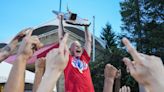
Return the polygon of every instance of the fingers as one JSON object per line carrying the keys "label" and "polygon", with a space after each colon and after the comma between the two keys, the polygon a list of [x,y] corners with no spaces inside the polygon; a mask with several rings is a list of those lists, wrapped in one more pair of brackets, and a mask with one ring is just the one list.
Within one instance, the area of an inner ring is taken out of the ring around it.
{"label": "fingers", "polygon": [[58,16],[60,20],[61,19],[62,20],[64,15],[63,14],[59,14]]}
{"label": "fingers", "polygon": [[59,48],[59,53],[63,55],[64,55],[64,52],[66,44],[68,37],[68,33],[66,33],[60,43]]}
{"label": "fingers", "polygon": [[116,76],[117,71],[118,71],[115,67],[110,64],[106,64],[104,72],[105,77],[112,78],[113,80]]}
{"label": "fingers", "polygon": [[128,51],[133,58],[134,59],[136,60],[134,61],[140,61],[140,56],[136,49],[133,48],[131,44],[127,38],[123,38],[122,40],[124,44],[128,50]]}
{"label": "fingers", "polygon": [[127,66],[126,69],[127,73],[130,73],[129,68]]}
{"label": "fingers", "polygon": [[33,36],[30,38],[32,45],[33,43],[36,47],[34,48],[38,49],[44,46],[42,45],[44,44],[42,44],[37,36]]}
{"label": "fingers", "polygon": [[29,46],[33,51],[34,52],[43,46],[43,44],[42,44],[37,36],[33,36],[31,37],[27,37],[26,40],[26,44],[30,45]]}
{"label": "fingers", "polygon": [[117,70],[113,65],[109,64],[108,63],[105,67],[105,69],[114,70],[116,70],[117,72]]}
{"label": "fingers", "polygon": [[37,60],[35,63],[35,67],[44,67],[45,65],[45,61],[47,60],[43,57],[42,57],[38,59]]}
{"label": "fingers", "polygon": [[33,30],[31,29],[27,29],[27,33],[26,37],[31,37]]}
{"label": "fingers", "polygon": [[29,29],[28,27],[27,29],[25,29],[20,32],[14,37],[12,41],[20,39],[26,36],[26,32],[28,28]]}
{"label": "fingers", "polygon": [[122,86],[124,87],[120,88],[119,92],[131,92],[130,87],[128,86]]}
{"label": "fingers", "polygon": [[24,40],[26,40],[24,41],[29,42],[31,38],[32,30],[31,29],[27,29],[26,33],[27,31],[25,38],[22,39]]}
{"label": "fingers", "polygon": [[120,88],[119,92],[127,92],[126,87],[127,86],[122,86],[124,87]]}
{"label": "fingers", "polygon": [[26,36],[23,40],[20,46],[21,47],[21,51],[23,51],[27,52],[32,51],[33,53],[37,50],[43,46],[43,45],[40,41],[37,36],[30,36],[32,32],[31,29],[28,34],[27,36],[26,34]]}
{"label": "fingers", "polygon": [[127,92],[131,92],[129,85],[127,88]]}
{"label": "fingers", "polygon": [[116,74],[116,78],[121,78],[121,69],[119,69]]}
{"label": "fingers", "polygon": [[135,67],[134,66],[129,58],[123,58],[123,60],[125,64],[128,68],[130,72],[130,73],[132,76],[135,72]]}
{"label": "fingers", "polygon": [[34,30],[31,28],[27,28],[25,29],[18,34],[15,39],[18,39],[16,40],[23,38],[23,37],[27,37],[27,35],[30,35],[28,37],[30,37],[32,33],[33,32],[30,32]]}
{"label": "fingers", "polygon": [[63,13],[59,13],[57,16],[57,17],[61,22],[63,20],[64,14]]}

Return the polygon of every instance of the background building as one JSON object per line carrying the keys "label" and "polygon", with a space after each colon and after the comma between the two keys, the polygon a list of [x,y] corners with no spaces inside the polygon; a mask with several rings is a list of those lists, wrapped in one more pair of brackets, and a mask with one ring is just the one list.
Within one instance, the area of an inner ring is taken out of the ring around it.
{"label": "background building", "polygon": [[[1,62],[0,65],[0,92],[3,92],[4,86],[8,79],[9,74],[12,67],[12,65],[5,62]],[[24,72],[26,73],[25,78],[25,92],[32,92],[33,81],[35,80],[33,80],[35,75],[34,73],[27,70]]]}
{"label": "background building", "polygon": [[[33,31],[32,35],[36,35],[38,36],[40,40],[44,45],[45,46],[49,44],[56,43],[58,43],[58,26],[59,22],[58,19],[55,19],[53,20],[43,24],[38,27]],[[82,45],[83,47],[84,45],[85,40],[84,38],[85,34],[84,36],[84,28],[80,26],[78,26],[70,25],[66,23],[63,20],[64,30],[64,31],[69,33],[69,36],[67,44],[69,47],[73,41],[78,40]],[[96,50],[96,54],[95,58],[98,58],[100,54],[102,54],[105,44],[104,42],[96,37],[95,38],[95,44]],[[27,68],[32,71],[34,71],[34,66],[33,64],[29,64]]]}

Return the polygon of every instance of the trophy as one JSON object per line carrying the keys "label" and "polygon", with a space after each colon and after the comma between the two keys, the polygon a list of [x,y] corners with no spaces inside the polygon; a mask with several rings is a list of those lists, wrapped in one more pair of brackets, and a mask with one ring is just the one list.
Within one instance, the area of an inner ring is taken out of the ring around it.
{"label": "trophy", "polygon": [[89,26],[91,23],[86,19],[80,18],[77,14],[72,12],[68,10],[67,9],[68,13],[63,13],[56,11],[53,10],[52,12],[57,15],[62,14],[63,14],[64,19],[66,23],[73,25],[84,26]]}

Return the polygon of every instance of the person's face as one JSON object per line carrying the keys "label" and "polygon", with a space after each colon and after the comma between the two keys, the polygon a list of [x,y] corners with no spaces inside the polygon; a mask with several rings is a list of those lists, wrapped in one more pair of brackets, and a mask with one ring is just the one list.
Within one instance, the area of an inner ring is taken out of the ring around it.
{"label": "person's face", "polygon": [[77,57],[81,57],[82,53],[82,49],[81,44],[77,41],[76,41],[71,44],[71,48],[70,49],[73,56]]}

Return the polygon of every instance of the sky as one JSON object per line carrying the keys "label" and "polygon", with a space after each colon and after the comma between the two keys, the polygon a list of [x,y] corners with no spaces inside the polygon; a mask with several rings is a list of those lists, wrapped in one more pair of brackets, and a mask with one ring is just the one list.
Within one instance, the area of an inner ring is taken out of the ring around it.
{"label": "sky", "polygon": [[[0,3],[0,43],[4,42],[7,43],[20,31],[23,29],[30,27],[34,27],[43,24],[48,21],[56,18],[56,15],[52,14],[52,10],[59,10],[59,4],[60,0],[1,0]],[[120,27],[122,23],[121,22],[120,7],[119,2],[122,0],[62,0],[62,12],[66,12],[67,6],[68,4],[69,9],[73,12],[77,13],[80,17],[89,19],[89,21],[93,22],[93,16],[95,16],[95,34],[98,38],[102,32],[102,28],[105,27],[106,23],[110,23],[112,27],[113,28],[111,29],[117,33],[121,33],[121,31]],[[93,26],[91,24],[90,28],[90,32],[94,31],[93,30]]]}

